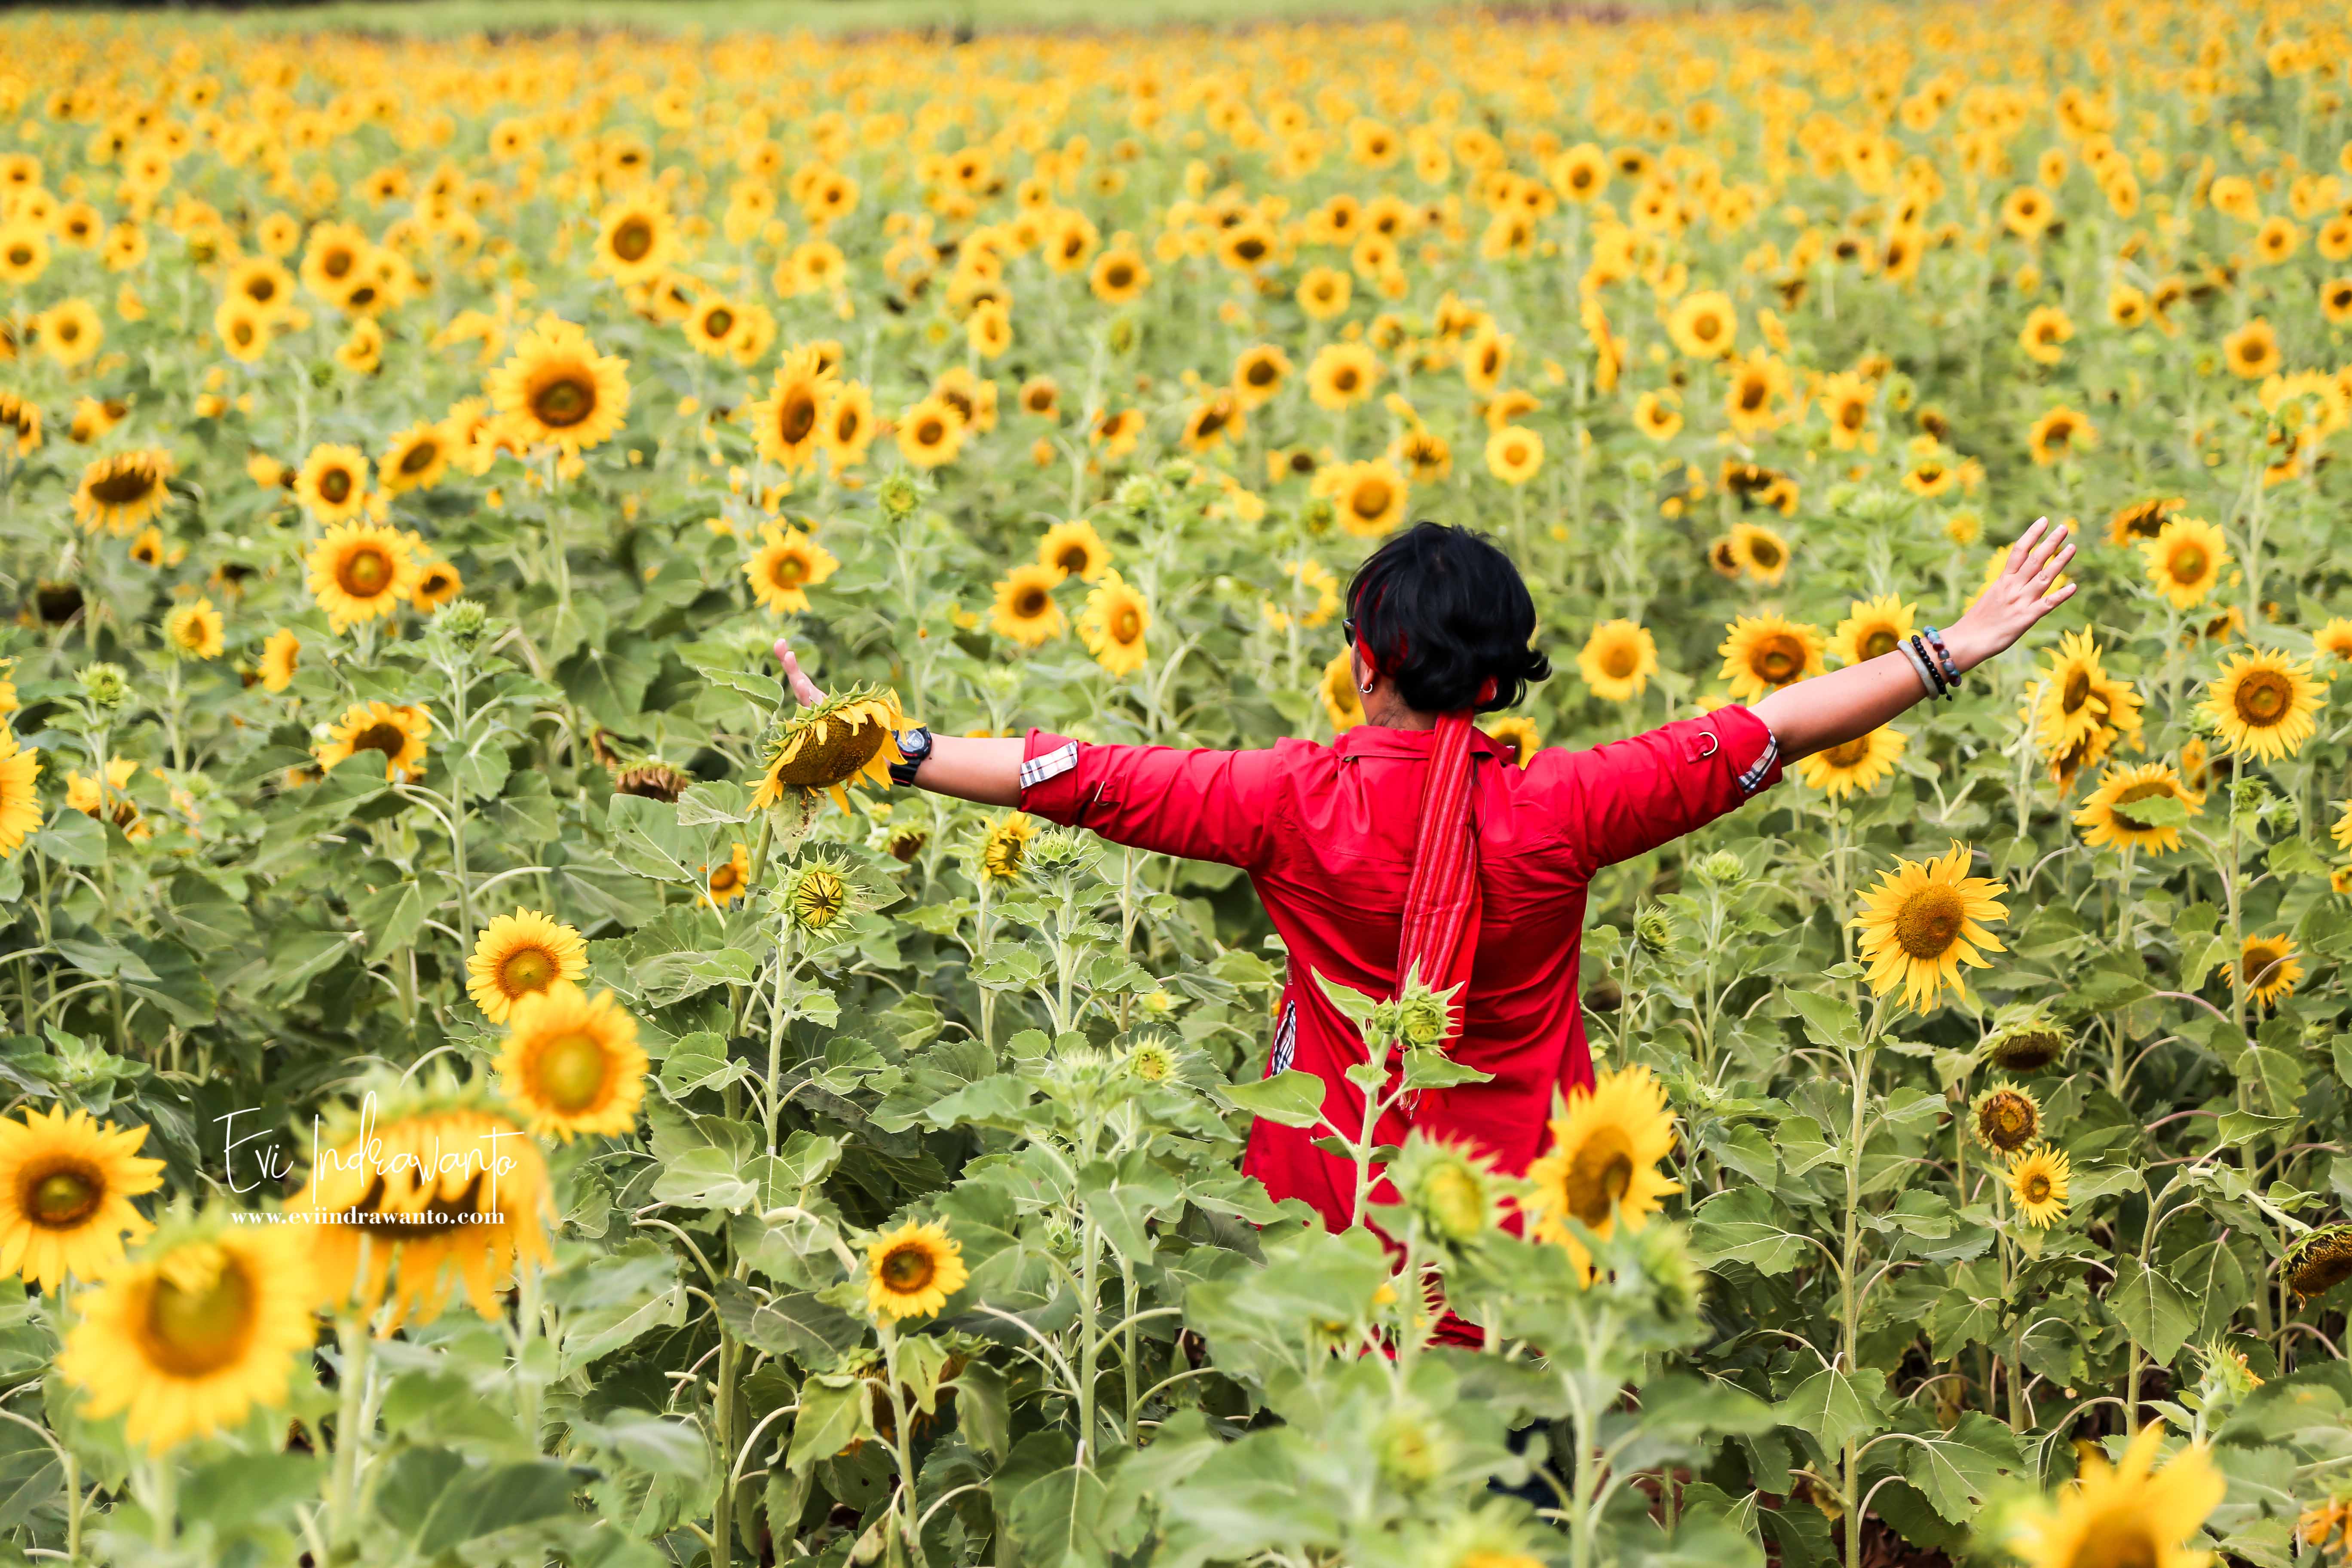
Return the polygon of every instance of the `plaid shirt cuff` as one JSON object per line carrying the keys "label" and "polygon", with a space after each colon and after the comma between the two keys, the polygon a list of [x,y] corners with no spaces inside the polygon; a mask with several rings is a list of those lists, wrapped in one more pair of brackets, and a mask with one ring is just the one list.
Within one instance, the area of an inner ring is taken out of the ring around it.
{"label": "plaid shirt cuff", "polygon": [[1077,742],[1067,742],[1058,748],[1025,760],[1019,769],[1019,785],[1024,792],[1072,770],[1077,763]]}
{"label": "plaid shirt cuff", "polygon": [[1744,795],[1752,795],[1763,787],[1779,756],[1778,741],[1767,727],[1766,745],[1752,764],[1738,775],[1736,782]]}

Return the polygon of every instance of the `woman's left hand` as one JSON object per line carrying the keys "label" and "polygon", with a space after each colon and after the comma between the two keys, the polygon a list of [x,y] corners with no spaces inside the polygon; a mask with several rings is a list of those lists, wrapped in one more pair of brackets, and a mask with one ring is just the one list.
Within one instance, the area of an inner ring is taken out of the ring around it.
{"label": "woman's left hand", "polygon": [[2053,591],[2053,584],[2075,554],[2075,547],[2063,528],[2052,528],[2046,518],[2038,520],[2012,546],[2000,574],[1945,636],[1954,663],[1963,671],[2009,649],[2037,622],[2073,596],[2078,584],[2070,582]]}
{"label": "woman's left hand", "polygon": [[817,706],[825,700],[825,695],[803,671],[787,639],[780,637],[773,645],[774,655],[779,659],[788,684],[801,705],[804,707]]}

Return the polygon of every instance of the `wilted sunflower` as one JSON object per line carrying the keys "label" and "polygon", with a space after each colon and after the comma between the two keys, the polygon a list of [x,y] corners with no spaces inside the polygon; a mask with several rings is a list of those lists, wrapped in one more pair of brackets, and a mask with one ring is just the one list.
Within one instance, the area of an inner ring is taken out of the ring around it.
{"label": "wilted sunflower", "polygon": [[216,1214],[198,1222],[175,1222],[129,1261],[111,1268],[102,1287],[76,1300],[79,1317],[56,1363],[59,1374],[89,1393],[80,1413],[97,1419],[122,1412],[129,1441],[155,1454],[243,1422],[254,1405],[282,1406],[299,1365],[312,1347],[318,1284],[308,1256],[314,1243],[294,1226],[234,1226]]}
{"label": "wilted sunflower", "polygon": [[1599,623],[1577,656],[1580,679],[1595,695],[1610,701],[1624,702],[1642,696],[1649,680],[1660,668],[1654,638],[1647,629],[1623,618]]}
{"label": "wilted sunflower", "polygon": [[800,530],[772,523],[762,527],[762,546],[743,567],[757,600],[777,613],[805,611],[812,607],[805,590],[828,579],[839,566],[838,559]]}
{"label": "wilted sunflower", "polygon": [[824,441],[826,406],[836,384],[831,368],[814,347],[803,347],[788,354],[775,374],[768,397],[750,405],[747,414],[761,458],[792,473],[812,468]]}
{"label": "wilted sunflower", "polygon": [[543,319],[520,340],[513,353],[488,380],[487,390],[506,433],[526,447],[552,445],[572,454],[602,443],[621,430],[630,401],[625,359],[599,353],[582,327],[551,317]]}
{"label": "wilted sunflower", "polygon": [[291,683],[297,666],[299,650],[299,637],[291,629],[281,628],[270,634],[265,641],[258,671],[260,681],[266,690],[272,693],[283,692]]}
{"label": "wilted sunflower", "polygon": [[1988,1036],[1981,1048],[1986,1060],[2009,1072],[2031,1072],[2043,1069],[2062,1058],[2074,1044],[2070,1032],[2036,1009],[2003,1024]]}
{"label": "wilted sunflower", "polygon": [[1151,622],[1150,608],[1139,594],[1125,583],[1116,569],[1106,569],[1100,581],[1090,590],[1076,626],[1086,647],[1104,669],[1115,676],[1125,676],[1141,668],[1148,660],[1146,636]]}
{"label": "wilted sunflower", "polygon": [[1111,552],[1091,523],[1080,519],[1051,525],[1038,544],[1037,556],[1039,563],[1090,584],[1099,579],[1111,562]]}
{"label": "wilted sunflower", "polygon": [[1505,717],[1486,721],[1484,730],[1489,740],[1500,746],[1512,764],[1523,768],[1529,765],[1540,745],[1540,736],[1534,721],[1524,717]]}
{"label": "wilted sunflower", "polygon": [[1822,656],[1824,639],[1817,627],[1788,620],[1774,613],[1753,617],[1741,616],[1727,627],[1727,637],[1717,650],[1725,658],[1720,676],[1729,683],[1732,696],[1742,700],[1759,698],[1800,679],[1822,674],[1825,668]]}
{"label": "wilted sunflower", "polygon": [[2090,1568],[2094,1565],[2129,1565],[2133,1568],[2204,1568],[2211,1553],[2189,1546],[2228,1490],[2225,1478],[2210,1462],[2204,1444],[2188,1446],[2159,1471],[2153,1468],[2166,1433],[2161,1422],[2152,1422],[2135,1436],[2119,1464],[2111,1467],[2095,1447],[2084,1452],[2078,1479],[2025,1517],[2013,1544],[2030,1568]]}
{"label": "wilted sunflower", "polygon": [[180,657],[200,660],[217,658],[224,649],[224,618],[208,598],[200,598],[191,603],[175,606],[165,615],[162,632],[166,647]]}
{"label": "wilted sunflower", "polygon": [[2220,582],[2222,570],[2230,559],[2225,539],[2220,528],[2195,517],[2176,516],[2164,521],[2156,537],[2142,543],[2147,575],[2157,590],[2177,608],[2186,610],[2200,605]]}
{"label": "wilted sunflower", "polygon": [[1561,1245],[1588,1281],[1593,1270],[1590,1250],[1567,1227],[1571,1218],[1600,1238],[1609,1237],[1621,1216],[1629,1230],[1639,1231],[1661,1206],[1659,1199],[1682,1188],[1664,1176],[1657,1166],[1671,1154],[1676,1137],[1676,1120],[1667,1108],[1665,1090],[1644,1066],[1600,1072],[1593,1086],[1570,1093],[1566,1116],[1550,1123],[1551,1148],[1527,1171],[1533,1191],[1529,1205],[1537,1237]]}
{"label": "wilted sunflower", "polygon": [[425,771],[432,720],[425,709],[413,705],[392,705],[377,700],[352,703],[329,730],[326,738],[314,745],[313,753],[322,769],[330,771],[363,752],[381,753],[386,781],[418,778]]}
{"label": "wilted sunflower", "polygon": [[1807,754],[1793,764],[1803,784],[1823,792],[1833,801],[1868,791],[1890,775],[1907,745],[1903,732],[1884,724],[1852,740]]}
{"label": "wilted sunflower", "polygon": [[[2305,974],[2294,940],[2284,935],[2245,937],[2239,958],[2234,963],[2234,978],[2243,988],[2249,999],[2266,1008],[2293,991]],[[2216,973],[2231,973],[2233,964],[2226,961],[2217,967]]]}
{"label": "wilted sunflower", "polygon": [[1018,564],[994,586],[994,603],[990,623],[992,629],[1024,647],[1035,647],[1066,633],[1067,620],[1051,592],[1065,574],[1061,565],[1041,563]]}
{"label": "wilted sunflower", "polygon": [[450,455],[448,436],[439,424],[420,421],[393,437],[381,460],[378,471],[385,490],[395,495],[438,485],[448,466]]}
{"label": "wilted sunflower", "polygon": [[960,1245],[950,1237],[943,1222],[908,1223],[872,1240],[866,1247],[868,1308],[877,1316],[898,1321],[935,1315],[969,1280],[969,1270],[961,1260]]}
{"label": "wilted sunflower", "polygon": [[731,847],[730,858],[715,867],[701,867],[705,877],[704,890],[698,900],[707,907],[722,909],[742,900],[749,891],[750,864],[747,847],[740,842]]}
{"label": "wilted sunflower", "polygon": [[2231,748],[2273,762],[2296,754],[2315,731],[2315,713],[2327,703],[2325,688],[2312,678],[2309,660],[2292,659],[2283,653],[2257,649],[2228,658],[2219,678],[2210,682],[2203,710],[2210,715],[2221,740]]}
{"label": "wilted sunflower", "polygon": [[979,868],[983,879],[992,882],[1008,882],[1019,879],[1025,868],[1028,844],[1037,832],[1034,823],[1024,813],[1011,811],[991,823],[983,835],[979,852]]}
{"label": "wilted sunflower", "polygon": [[394,1296],[393,1322],[428,1321],[440,1312],[454,1282],[462,1281],[470,1306],[491,1322],[504,1316],[499,1297],[520,1261],[549,1262],[548,1226],[553,1217],[551,1184],[540,1146],[501,1104],[478,1089],[437,1075],[426,1084],[368,1079],[368,1097],[331,1115],[314,1146],[322,1150],[301,1194],[286,1205],[289,1215],[317,1216],[311,1225],[266,1232],[306,1237],[315,1258],[317,1296],[330,1302],[352,1301],[370,1312]]}
{"label": "wilted sunflower", "polygon": [[36,784],[41,768],[38,749],[21,746],[5,723],[0,723],[0,860],[14,855],[29,834],[40,826],[44,815]]}
{"label": "wilted sunflower", "polygon": [[509,1033],[499,1064],[503,1097],[524,1114],[530,1131],[567,1142],[580,1134],[625,1135],[634,1126],[649,1059],[637,1042],[637,1021],[606,991],[593,998],[569,979],[556,979],[542,989],[514,998],[506,1018]]}
{"label": "wilted sunflower", "polygon": [[1851,601],[1850,615],[1841,622],[1831,637],[1827,649],[1844,665],[1859,664],[1897,650],[1915,630],[1916,605],[1904,604],[1898,595],[1889,595],[1870,599]]}
{"label": "wilted sunflower", "polygon": [[160,514],[168,494],[167,482],[177,470],[171,454],[159,448],[146,448],[98,458],[86,467],[77,487],[73,502],[75,516],[85,531],[93,533],[103,528],[116,535],[128,535]]}
{"label": "wilted sunflower", "polygon": [[586,941],[576,929],[542,912],[517,908],[513,914],[496,917],[480,931],[467,962],[469,996],[492,1024],[508,1022],[514,1005],[560,982],[576,984],[587,973]]}
{"label": "wilted sunflower", "polygon": [[1895,870],[1882,872],[1879,884],[1864,895],[1862,910],[1851,923],[1858,931],[1874,994],[1884,995],[1900,983],[1907,1004],[1923,1012],[1945,986],[1960,988],[1960,965],[1990,968],[1979,951],[2001,952],[2005,948],[1980,922],[2005,919],[2007,911],[1996,896],[2007,890],[2001,882],[1966,875],[1970,850],[1955,842],[1947,855],[1927,863],[1898,859]]}
{"label": "wilted sunflower", "polygon": [[1980,1145],[2002,1154],[2014,1154],[2039,1141],[2042,1133],[2042,1110],[2031,1091],[2005,1083],[1986,1089],[1976,1100],[1970,1110],[1970,1130]]}
{"label": "wilted sunflower", "polygon": [[341,444],[322,444],[312,448],[301,466],[295,483],[296,496],[320,522],[331,525],[357,517],[366,504],[370,469],[367,458],[356,447]]}
{"label": "wilted sunflower", "polygon": [[0,1273],[16,1274],[46,1291],[55,1291],[69,1274],[86,1282],[103,1277],[122,1262],[125,1236],[136,1241],[153,1228],[130,1200],[160,1188],[165,1163],[136,1154],[150,1131],[144,1126],[120,1128],[94,1120],[87,1110],[24,1110],[22,1120],[0,1120]]}
{"label": "wilted sunflower", "polygon": [[412,555],[407,540],[394,529],[363,522],[351,522],[329,528],[306,559],[306,585],[338,635],[364,621],[391,616],[412,597],[422,570]]}
{"label": "wilted sunflower", "polygon": [[2170,764],[2161,762],[2106,769],[2097,788],[2073,818],[2084,831],[2085,845],[2144,848],[2154,854],[2170,853],[2180,847],[2180,829],[2177,824],[2151,822],[2134,816],[2131,808],[2137,803],[2156,798],[2179,801],[2189,816],[2201,815],[2201,803],[2191,795]]}
{"label": "wilted sunflower", "polygon": [[2067,1154],[2045,1145],[2012,1157],[2006,1174],[2007,1186],[2022,1219],[2037,1228],[2045,1228],[2065,1215],[2071,1172]]}
{"label": "wilted sunflower", "polygon": [[2283,1275],[2297,1295],[2306,1300],[2322,1296],[2352,1277],[2352,1226],[2339,1224],[2323,1226],[2301,1237],[2288,1249],[2279,1264]]}
{"label": "wilted sunflower", "polygon": [[801,710],[788,719],[771,743],[764,775],[751,801],[755,810],[781,803],[789,788],[811,794],[829,793],[845,814],[851,810],[845,787],[862,778],[887,788],[889,765],[901,760],[895,733],[903,721],[895,695],[888,692],[862,685]]}

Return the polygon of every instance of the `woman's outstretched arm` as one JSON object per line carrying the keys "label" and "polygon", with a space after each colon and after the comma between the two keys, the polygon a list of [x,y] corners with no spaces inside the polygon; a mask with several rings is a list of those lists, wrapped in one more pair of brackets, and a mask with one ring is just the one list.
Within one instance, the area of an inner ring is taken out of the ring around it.
{"label": "woman's outstretched arm", "polygon": [[[1015,806],[1022,801],[1020,776],[1025,742],[1022,737],[976,738],[934,735],[931,755],[922,765],[917,782],[921,789],[989,805]],[[779,638],[773,648],[795,697],[805,707],[824,701],[824,692],[802,671],[788,641]]]}
{"label": "woman's outstretched arm", "polygon": [[[1751,708],[1777,740],[1785,762],[1856,739],[1899,715],[1927,695],[1910,658],[1900,649],[1830,674],[1797,682],[1766,696]],[[2040,619],[2071,597],[2076,585],[2071,583],[2053,594],[2051,587],[2075,553],[2064,530],[2051,528],[2044,518],[2036,521],[2012,546],[2000,576],[1943,637],[1954,664],[1962,673],[2009,649]]]}

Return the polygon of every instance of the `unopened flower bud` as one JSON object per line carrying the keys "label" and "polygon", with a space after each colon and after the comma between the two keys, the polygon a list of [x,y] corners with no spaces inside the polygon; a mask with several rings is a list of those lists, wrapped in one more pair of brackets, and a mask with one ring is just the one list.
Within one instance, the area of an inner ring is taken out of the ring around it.
{"label": "unopened flower bud", "polygon": [[87,699],[94,708],[104,713],[110,714],[120,710],[130,698],[129,674],[120,665],[109,662],[99,662],[84,667],[78,677]]}

